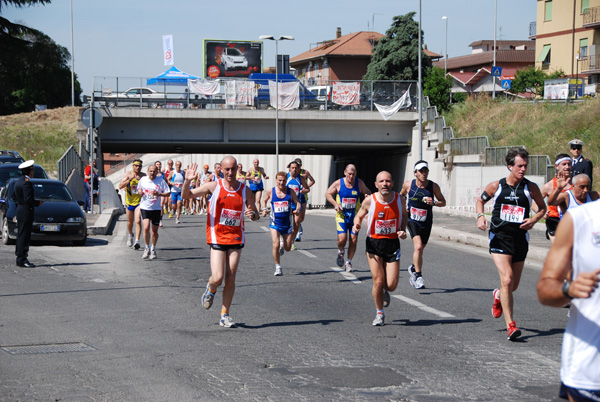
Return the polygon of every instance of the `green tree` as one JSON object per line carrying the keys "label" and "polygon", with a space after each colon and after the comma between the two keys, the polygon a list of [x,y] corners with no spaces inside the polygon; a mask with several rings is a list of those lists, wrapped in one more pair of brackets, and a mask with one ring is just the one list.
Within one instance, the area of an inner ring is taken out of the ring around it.
{"label": "green tree", "polygon": [[532,66],[516,71],[514,79],[511,84],[511,92],[518,93],[525,93],[527,92],[532,93],[537,96],[543,94],[544,84],[544,80],[549,79],[558,78],[566,75],[561,69],[550,74],[546,74],[545,72],[538,68]]}
{"label": "green tree", "polygon": [[446,76],[444,69],[436,67],[430,67],[427,71],[426,77],[423,82],[424,87],[423,90],[423,95],[429,97],[430,104],[436,106],[438,111],[440,112],[449,110],[450,106],[450,92],[452,87],[452,83],[449,77]]}
{"label": "green tree", "polygon": [[[386,32],[386,36],[382,37],[374,48],[372,54],[371,61],[363,78],[365,80],[416,80],[418,76],[418,24],[413,18],[416,12],[410,12],[408,14],[394,17],[391,27]],[[431,65],[431,59],[422,51],[422,66],[424,70]]]}

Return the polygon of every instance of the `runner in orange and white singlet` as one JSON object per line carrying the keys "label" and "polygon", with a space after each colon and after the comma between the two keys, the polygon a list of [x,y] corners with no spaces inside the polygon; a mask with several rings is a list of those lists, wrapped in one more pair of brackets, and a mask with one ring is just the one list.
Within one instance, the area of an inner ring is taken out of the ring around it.
{"label": "runner in orange and white singlet", "polygon": [[384,326],[384,309],[390,302],[389,291],[394,291],[398,285],[399,275],[400,245],[399,239],[406,239],[406,228],[408,217],[405,197],[392,190],[394,184],[390,172],[382,171],[376,177],[375,185],[378,191],[365,199],[354,219],[354,232],[358,233],[361,228],[363,218],[368,215],[367,222],[366,253],[369,266],[373,279],[372,295],[376,306],[376,317],[372,324],[374,326]]}
{"label": "runner in orange and white singlet", "polygon": [[211,274],[205,291],[202,297],[202,304],[205,309],[209,309],[212,305],[217,288],[224,282],[220,325],[224,327],[235,327],[235,322],[228,316],[235,289],[235,279],[240,258],[245,239],[244,226],[244,217],[257,221],[259,217],[252,192],[245,184],[236,180],[237,162],[233,156],[226,156],[221,163],[224,178],[208,182],[193,190],[190,190],[190,181],[196,177],[197,164],[195,163],[187,168],[182,193],[183,198],[187,199],[212,193],[208,206],[207,233],[207,242],[211,248],[210,256]]}
{"label": "runner in orange and white singlet", "polygon": [[[567,191],[572,188],[571,180],[572,160],[568,154],[561,153],[556,156],[555,161],[555,171],[556,169],[555,177],[550,181],[544,184],[541,188],[542,197],[547,198],[557,187],[557,178],[560,176],[568,179],[568,183],[562,191]],[[561,216],[557,206],[554,206],[547,203],[547,212],[545,216],[546,224],[546,238],[553,242],[554,242],[555,232]]]}

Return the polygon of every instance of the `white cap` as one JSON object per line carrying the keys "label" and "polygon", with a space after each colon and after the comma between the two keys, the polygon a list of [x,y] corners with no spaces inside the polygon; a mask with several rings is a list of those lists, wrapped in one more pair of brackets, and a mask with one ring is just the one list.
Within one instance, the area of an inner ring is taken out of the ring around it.
{"label": "white cap", "polygon": [[18,168],[21,170],[29,168],[33,166],[34,164],[34,160],[29,160],[20,164]]}
{"label": "white cap", "polygon": [[578,139],[574,139],[569,142],[569,145],[579,145],[583,146],[584,145],[583,141],[582,141]]}
{"label": "white cap", "polygon": [[426,162],[419,162],[421,163],[417,163],[414,167],[414,171],[419,171],[424,168],[428,168],[428,163]]}

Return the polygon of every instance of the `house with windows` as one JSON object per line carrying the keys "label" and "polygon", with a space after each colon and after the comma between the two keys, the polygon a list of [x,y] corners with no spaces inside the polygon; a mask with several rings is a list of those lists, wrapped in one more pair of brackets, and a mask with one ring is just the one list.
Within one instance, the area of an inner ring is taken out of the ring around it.
{"label": "house with windows", "polygon": [[536,41],[536,66],[548,72],[562,70],[571,77],[587,78],[588,83],[599,83],[600,76],[600,0],[538,0],[536,20],[530,29],[530,37]]}
{"label": "house with windows", "polygon": [[[366,74],[371,58],[373,49],[381,38],[386,35],[375,32],[363,31],[342,35],[342,30],[338,26],[335,38],[317,43],[315,47],[290,59],[290,66],[295,69],[298,77],[307,86],[320,85],[328,85],[333,81],[359,81]],[[433,60],[441,59],[442,55],[429,51],[425,45],[424,52]]]}

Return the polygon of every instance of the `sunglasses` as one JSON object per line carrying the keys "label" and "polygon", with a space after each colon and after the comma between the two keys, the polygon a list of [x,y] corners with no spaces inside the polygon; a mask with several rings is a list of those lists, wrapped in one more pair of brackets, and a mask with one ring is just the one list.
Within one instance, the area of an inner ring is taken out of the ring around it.
{"label": "sunglasses", "polygon": [[580,145],[573,145],[569,148],[576,150],[581,150],[582,148],[582,146]]}

